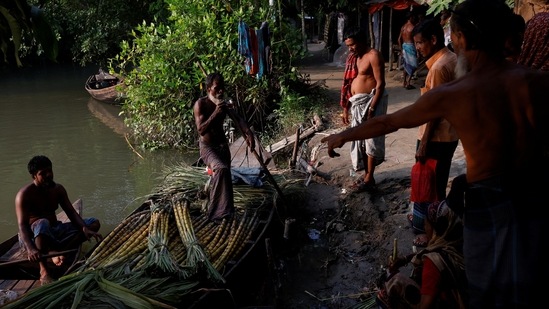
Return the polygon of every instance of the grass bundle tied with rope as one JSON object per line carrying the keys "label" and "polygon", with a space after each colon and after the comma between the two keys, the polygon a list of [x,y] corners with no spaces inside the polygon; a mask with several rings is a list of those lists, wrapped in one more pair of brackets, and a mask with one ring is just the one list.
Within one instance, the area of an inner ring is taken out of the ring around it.
{"label": "grass bundle tied with rope", "polygon": [[[125,219],[97,245],[77,272],[66,276],[53,283],[34,290],[12,304],[12,308],[32,308],[34,303],[42,305],[33,308],[74,308],[79,304],[123,304],[130,307],[149,308],[169,308],[173,305],[180,307],[182,299],[190,293],[199,294],[204,283],[209,281],[211,286],[226,282],[223,274],[229,261],[238,259],[248,246],[253,235],[257,233],[261,214],[276,206],[277,191],[266,182],[262,188],[253,188],[247,185],[234,185],[236,213],[218,224],[211,221],[201,212],[200,193],[208,179],[204,169],[185,165],[179,165],[168,171],[162,183],[143,205]],[[286,196],[303,192],[303,180],[279,178]],[[52,304],[48,305],[38,299],[46,299]],[[159,284],[165,285],[160,292]],[[106,293],[106,297],[99,296]]]}

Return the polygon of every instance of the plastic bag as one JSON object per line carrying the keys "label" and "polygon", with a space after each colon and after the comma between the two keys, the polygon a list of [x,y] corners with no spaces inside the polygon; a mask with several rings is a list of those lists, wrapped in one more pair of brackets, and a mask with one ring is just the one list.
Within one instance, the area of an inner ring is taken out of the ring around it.
{"label": "plastic bag", "polygon": [[412,168],[411,177],[411,198],[410,198],[412,202],[433,202],[437,200],[435,170],[437,161],[434,159],[427,159],[423,165],[420,161],[416,162]]}
{"label": "plastic bag", "polygon": [[427,159],[423,164],[420,161],[416,162],[412,168],[411,177],[411,198],[410,198],[412,206],[412,226],[416,232],[424,233],[424,221],[429,204],[437,201],[435,170],[437,161],[434,159]]}

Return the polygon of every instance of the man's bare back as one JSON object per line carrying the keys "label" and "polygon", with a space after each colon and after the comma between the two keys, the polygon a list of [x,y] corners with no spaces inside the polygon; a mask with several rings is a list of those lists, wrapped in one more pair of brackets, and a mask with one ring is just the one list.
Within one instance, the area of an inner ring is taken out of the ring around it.
{"label": "man's bare back", "polygon": [[413,37],[412,33],[414,28],[418,21],[418,19],[416,15],[410,14],[408,18],[407,22],[401,27],[400,32],[398,39],[398,43],[402,48],[402,44],[407,43],[414,43]]}
{"label": "man's bare back", "polygon": [[[464,148],[467,161],[467,182],[475,182],[495,176],[505,175],[510,173],[516,175],[529,172],[528,164],[532,164],[531,169],[539,168],[540,158],[535,155],[541,153],[537,150],[542,146],[533,142],[536,138],[534,132],[542,121],[547,121],[547,108],[543,107],[546,103],[542,102],[544,95],[532,93],[533,89],[549,89],[549,81],[546,74],[543,78],[539,72],[527,71],[520,67],[512,64],[503,63],[499,66],[485,67],[470,72],[466,78],[446,85],[435,93],[447,108],[444,116],[456,129]],[[494,115],[489,120],[480,115]]]}
{"label": "man's bare back", "polygon": [[[467,181],[471,183],[495,176],[526,174],[530,171],[541,169],[540,165],[546,164],[540,156],[543,145],[533,142],[539,139],[540,126],[545,123],[549,117],[545,94],[540,92],[544,89],[549,89],[549,73],[528,70],[517,65],[502,61],[498,63],[488,62],[488,65],[481,65],[467,74],[465,78],[461,78],[433,89],[423,95],[413,104],[391,114],[372,118],[366,123],[367,129],[360,127],[352,128],[339,142],[331,139],[329,147],[337,148],[347,141],[369,138],[393,132],[401,128],[413,128],[430,120],[443,117],[448,120],[457,131],[464,148],[467,164]],[[542,136],[549,136],[548,129],[546,125],[542,130]],[[482,117],[482,115],[491,115],[491,117]]]}
{"label": "man's bare back", "polygon": [[401,27],[400,36],[400,42],[401,46],[403,43],[413,43],[413,38],[412,33],[414,26],[414,24],[409,20]]}

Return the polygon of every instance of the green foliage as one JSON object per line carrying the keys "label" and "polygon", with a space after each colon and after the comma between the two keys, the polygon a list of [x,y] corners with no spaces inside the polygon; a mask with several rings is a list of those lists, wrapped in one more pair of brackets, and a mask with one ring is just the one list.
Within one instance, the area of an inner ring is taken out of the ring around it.
{"label": "green foliage", "polygon": [[[267,9],[254,7],[253,2],[242,3],[235,1],[213,0],[167,0],[171,12],[170,23],[143,23],[133,31],[132,41],[124,41],[121,45],[121,52],[111,60],[111,70],[119,71],[125,78],[127,98],[123,107],[127,123],[133,132],[134,142],[150,149],[173,147],[192,147],[196,145],[197,137],[192,108],[194,102],[206,93],[202,83],[206,74],[217,71],[225,76],[227,96],[233,98],[239,111],[257,131],[261,131],[268,125],[264,122],[277,109],[275,116],[282,117],[286,114],[299,112],[305,116],[305,98],[297,96],[292,88],[299,83],[300,77],[292,64],[304,56],[299,29],[295,29],[288,22],[269,22],[269,29],[271,33],[272,73],[259,79],[245,73],[244,57],[238,53],[238,23],[241,19],[251,28],[258,28],[263,21],[274,21],[272,12],[266,4]],[[302,108],[291,110],[290,106],[296,106],[300,104]],[[282,108],[276,105],[281,101]]]}
{"label": "green foliage", "polygon": [[[426,13],[429,14],[433,14],[433,16],[435,16],[442,12],[444,10],[452,9],[454,7],[458,4],[464,1],[465,0],[432,0],[429,4],[429,8]],[[514,0],[505,0],[506,4],[511,8],[514,8],[515,2]]]}
{"label": "green foliage", "polygon": [[133,28],[145,20],[150,22],[156,16],[164,16],[166,10],[162,0],[151,1],[141,0],[137,1],[119,0],[101,0],[91,1],[69,0],[49,1],[46,7],[54,28],[60,38],[63,48],[62,53],[64,57],[70,57],[71,61],[83,66],[90,64],[106,65],[106,59],[113,57],[120,51],[119,45],[120,41],[130,38],[130,34]]}
{"label": "green foliage", "polygon": [[38,55],[43,54],[51,61],[56,61],[57,55],[57,40],[54,33],[51,28],[47,19],[42,10],[35,6],[31,6],[24,0],[0,0],[0,50],[3,55],[3,63],[9,63],[13,60],[18,68],[24,66],[20,58],[34,54]]}
{"label": "green foliage", "polygon": [[118,53],[120,41],[129,38],[130,31],[143,20],[150,21],[153,16],[165,20],[167,16],[166,6],[163,0],[101,0],[91,1],[69,0],[0,0],[0,53],[3,57],[3,62],[10,64],[14,62],[19,67],[23,66],[23,62],[27,63],[35,61],[44,56],[50,61],[73,62],[78,63],[83,66],[89,64],[106,65],[106,59],[114,56]]}
{"label": "green foliage", "polygon": [[430,4],[428,9],[426,12],[427,15],[433,14],[433,16],[437,16],[439,14],[444,10],[447,10],[452,8],[459,3],[463,2],[463,0],[432,0]]}

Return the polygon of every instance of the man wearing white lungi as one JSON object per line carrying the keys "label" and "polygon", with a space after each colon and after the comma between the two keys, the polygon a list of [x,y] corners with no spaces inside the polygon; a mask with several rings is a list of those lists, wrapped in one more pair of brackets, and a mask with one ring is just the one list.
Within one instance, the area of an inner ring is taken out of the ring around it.
{"label": "man wearing white lungi", "polygon": [[[345,125],[355,126],[375,116],[386,114],[387,110],[388,96],[385,90],[384,62],[383,57],[379,51],[370,47],[366,32],[361,29],[350,29],[345,35],[345,43],[349,49],[341,96],[340,104],[343,108],[342,120]],[[371,139],[353,142],[351,146],[351,157],[353,169],[357,171],[364,169],[364,176],[353,183],[351,190],[358,192],[364,191],[371,188],[375,185],[374,172],[375,167],[383,162],[385,157],[385,135]],[[351,114],[352,122],[350,122],[349,112]]]}
{"label": "man wearing white lungi", "polygon": [[[372,157],[374,162],[374,167],[382,163],[385,157],[385,136],[378,137],[365,140],[354,141],[350,143],[352,165],[355,170],[360,170],[364,168],[364,159],[362,154],[363,150],[367,157]],[[364,93],[356,94],[349,99],[351,106],[351,116],[352,114],[351,126],[353,127],[357,126],[365,120],[375,94],[375,89],[372,89],[372,93]],[[388,95],[385,90],[381,98],[374,111],[372,116],[382,115],[387,113],[388,101]]]}

